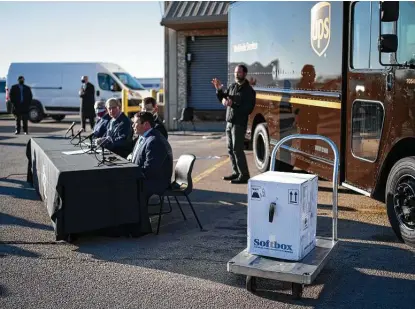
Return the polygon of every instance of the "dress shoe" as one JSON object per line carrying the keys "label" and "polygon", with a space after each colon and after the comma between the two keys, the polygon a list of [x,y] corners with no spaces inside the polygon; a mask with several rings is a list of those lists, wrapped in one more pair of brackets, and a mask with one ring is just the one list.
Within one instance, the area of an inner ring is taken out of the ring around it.
{"label": "dress shoe", "polygon": [[17,135],[21,133],[19,131],[15,131],[15,135]]}
{"label": "dress shoe", "polygon": [[28,132],[24,132],[24,135],[28,135]]}
{"label": "dress shoe", "polygon": [[248,176],[241,176],[237,178],[232,180],[231,181],[232,184],[247,184],[250,177]]}
{"label": "dress shoe", "polygon": [[232,180],[236,179],[240,176],[236,174],[231,174],[233,175],[225,176],[224,175],[223,180],[229,181]]}

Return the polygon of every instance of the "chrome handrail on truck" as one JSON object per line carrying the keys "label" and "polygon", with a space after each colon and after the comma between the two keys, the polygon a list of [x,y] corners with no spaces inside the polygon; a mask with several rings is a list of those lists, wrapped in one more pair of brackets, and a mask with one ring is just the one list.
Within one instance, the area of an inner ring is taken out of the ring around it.
{"label": "chrome handrail on truck", "polygon": [[333,176],[333,193],[332,200],[333,206],[332,237],[333,242],[338,240],[337,233],[338,207],[338,180],[339,158],[339,152],[337,147],[335,143],[330,139],[326,137],[320,135],[302,134],[295,134],[283,138],[277,142],[272,152],[271,157],[270,171],[275,171],[276,163],[276,155],[279,148],[285,143],[290,140],[296,139],[315,140],[320,140],[324,141],[330,145],[334,153]]}

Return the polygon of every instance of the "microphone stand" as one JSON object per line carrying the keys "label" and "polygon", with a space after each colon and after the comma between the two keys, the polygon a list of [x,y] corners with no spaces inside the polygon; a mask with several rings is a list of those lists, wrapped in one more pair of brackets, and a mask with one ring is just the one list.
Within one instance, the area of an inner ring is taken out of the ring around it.
{"label": "microphone stand", "polygon": [[102,165],[105,165],[105,163],[113,163],[105,157],[105,150],[104,146],[101,146],[102,156],[101,161],[99,161],[98,166],[98,167]]}

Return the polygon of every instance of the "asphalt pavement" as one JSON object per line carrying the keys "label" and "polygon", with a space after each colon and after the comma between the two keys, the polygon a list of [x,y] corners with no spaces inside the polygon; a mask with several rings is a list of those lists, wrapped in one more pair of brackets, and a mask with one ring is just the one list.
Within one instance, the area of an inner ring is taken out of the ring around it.
{"label": "asphalt pavement", "polygon": [[[177,207],[173,203],[173,212],[162,219],[160,235],[151,234],[137,239],[96,237],[85,237],[72,244],[54,241],[54,233],[44,205],[32,188],[25,181],[27,162],[25,155],[26,143],[32,136],[61,135],[75,118],[70,118],[58,123],[52,120],[46,120],[38,124],[29,124],[30,136],[14,135],[13,120],[0,120],[0,308],[272,308],[413,308],[415,299],[415,251],[398,241],[390,228],[383,204],[340,187],[338,232],[340,243],[327,264],[313,283],[305,287],[302,300],[292,300],[291,286],[287,283],[263,279],[258,279],[258,290],[255,295],[245,290],[245,277],[227,272],[226,263],[246,247],[247,211],[247,185],[230,185],[220,179],[230,171],[223,134],[195,133],[188,132],[171,134],[169,139],[173,149],[175,161],[181,154],[192,153],[198,156],[193,170],[194,190],[190,196],[205,230],[200,231],[190,209],[183,200],[182,204],[188,220],[184,221]],[[317,235],[331,236],[331,194],[330,183],[320,180]],[[252,177],[258,173],[253,165],[252,152],[246,151]],[[152,218],[153,228],[157,223],[157,218]],[[17,174],[4,179],[8,174]]]}

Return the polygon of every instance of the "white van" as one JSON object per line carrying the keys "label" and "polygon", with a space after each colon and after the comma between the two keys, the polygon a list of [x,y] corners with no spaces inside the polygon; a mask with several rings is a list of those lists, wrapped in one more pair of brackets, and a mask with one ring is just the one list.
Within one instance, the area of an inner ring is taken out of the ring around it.
{"label": "white van", "polygon": [[0,79],[0,113],[7,113],[7,102],[6,85],[6,80],[1,78]]}
{"label": "white van", "polygon": [[121,89],[129,89],[129,105],[139,105],[144,97],[150,96],[149,91],[144,88],[141,84],[120,66],[112,63],[91,62],[77,63],[67,62],[65,63],[13,63],[10,65],[7,77],[7,87],[10,89],[12,85],[17,83],[18,76],[22,75],[25,79],[25,84],[31,87],[33,95],[33,101],[30,108],[29,117],[30,122],[39,123],[44,118],[49,116],[58,121],[62,120],[67,115],[79,114],[80,104],[81,100],[78,93],[81,87],[81,76],[85,75],[89,77],[89,82],[93,84],[96,91],[95,100],[106,100],[111,97],[117,97],[121,98]]}

